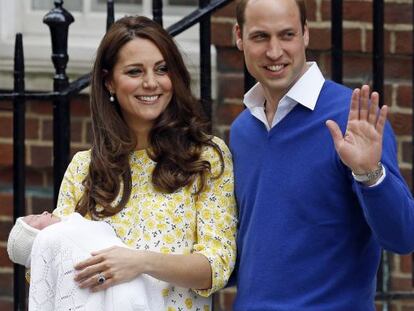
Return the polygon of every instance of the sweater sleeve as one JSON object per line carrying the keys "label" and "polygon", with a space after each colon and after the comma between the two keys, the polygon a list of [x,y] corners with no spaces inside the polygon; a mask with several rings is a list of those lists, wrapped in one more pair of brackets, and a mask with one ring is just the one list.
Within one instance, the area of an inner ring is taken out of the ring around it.
{"label": "sweater sleeve", "polygon": [[90,151],[83,151],[75,154],[67,169],[65,173],[61,184],[57,202],[56,208],[52,213],[60,217],[67,216],[73,213],[75,209],[77,203],[80,199],[84,190],[82,183],[87,175],[89,167],[90,159]]}
{"label": "sweater sleeve", "polygon": [[387,123],[384,134],[382,162],[386,169],[386,178],[379,184],[372,187],[366,187],[355,181],[353,186],[360,202],[366,219],[377,240],[383,248],[398,253],[408,253],[414,251],[414,201],[406,183],[400,173],[397,158],[397,149],[395,139],[390,125]]}
{"label": "sweater sleeve", "polygon": [[220,159],[216,152],[210,147],[205,154],[205,158],[209,160],[211,165],[211,173],[207,178],[207,183],[203,192],[199,194],[196,205],[197,215],[197,241],[193,248],[193,252],[202,254],[207,257],[210,263],[212,272],[212,288],[205,290],[193,290],[200,295],[206,297],[225,286],[234,267],[236,255],[236,246],[235,239],[237,222],[236,207],[234,195],[234,190],[233,170],[231,154],[225,143],[216,137],[213,141],[219,146],[222,152],[224,160],[224,169],[223,173],[220,177],[215,178],[220,172],[221,164]]}

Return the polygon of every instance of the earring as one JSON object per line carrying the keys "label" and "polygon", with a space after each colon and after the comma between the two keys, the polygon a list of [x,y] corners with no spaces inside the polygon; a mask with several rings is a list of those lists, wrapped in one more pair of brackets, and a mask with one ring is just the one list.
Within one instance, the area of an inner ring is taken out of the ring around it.
{"label": "earring", "polygon": [[115,100],[115,99],[112,93],[110,93],[109,101],[113,103]]}

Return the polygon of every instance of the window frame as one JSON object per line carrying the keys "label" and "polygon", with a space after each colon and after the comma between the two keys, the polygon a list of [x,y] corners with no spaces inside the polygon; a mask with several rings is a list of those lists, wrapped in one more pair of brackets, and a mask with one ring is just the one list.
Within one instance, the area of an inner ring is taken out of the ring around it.
{"label": "window frame", "polygon": [[[19,32],[23,34],[26,76],[26,88],[36,90],[50,90],[52,84],[50,75],[54,70],[51,60],[51,43],[49,27],[43,23],[43,18],[47,12],[31,9],[31,0],[0,0],[0,89],[11,89],[13,84],[11,72],[13,67],[15,33]],[[105,32],[106,22],[106,12],[91,12],[92,0],[83,0],[83,11],[71,12],[76,21],[69,26],[68,48],[69,62],[67,68],[67,72],[71,80],[89,71],[99,42]],[[193,75],[198,73],[197,68],[199,64],[199,25],[194,26],[174,38],[182,51],[188,67],[197,83],[198,77]],[[181,19],[181,16],[167,15],[168,9],[164,6],[163,10],[164,14],[163,21],[165,28]],[[143,14],[152,18],[151,0],[143,0]],[[122,17],[126,13],[120,12],[115,14],[116,19]],[[188,9],[189,13],[195,8]],[[115,4],[115,12],[118,9]]]}

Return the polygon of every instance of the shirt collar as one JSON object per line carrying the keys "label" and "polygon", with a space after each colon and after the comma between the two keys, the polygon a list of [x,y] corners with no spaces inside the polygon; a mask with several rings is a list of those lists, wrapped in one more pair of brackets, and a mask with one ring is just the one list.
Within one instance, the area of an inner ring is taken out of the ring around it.
{"label": "shirt collar", "polygon": [[[316,103],[325,80],[316,62],[308,62],[307,64],[309,68],[307,70],[285,95],[282,99],[287,97],[304,106],[309,109],[314,110]],[[261,84],[257,83],[244,95],[244,103],[248,109],[252,109],[260,107],[264,107],[265,98],[263,89]]]}

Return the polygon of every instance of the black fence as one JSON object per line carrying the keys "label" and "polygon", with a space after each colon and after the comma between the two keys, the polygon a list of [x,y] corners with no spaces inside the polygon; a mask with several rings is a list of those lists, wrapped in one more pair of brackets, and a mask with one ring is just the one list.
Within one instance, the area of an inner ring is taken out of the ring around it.
{"label": "black fence", "polygon": [[[53,102],[53,135],[54,203],[56,203],[58,192],[63,175],[69,162],[70,142],[70,110],[69,99],[87,87],[90,81],[90,73],[86,74],[71,83],[66,74],[66,66],[68,61],[67,42],[69,27],[74,20],[71,14],[63,8],[63,1],[54,1],[55,8],[46,14],[43,21],[50,29],[52,44],[52,59],[55,70],[53,92],[29,92],[25,90],[25,75],[23,45],[23,39],[21,34],[16,35],[14,63],[14,89],[8,92],[0,93],[0,100],[12,100],[13,106],[14,177],[13,182],[14,204],[14,219],[24,215],[25,210],[25,101],[33,99]],[[196,24],[200,24],[200,98],[207,116],[211,118],[212,111],[210,46],[211,44],[210,17],[213,12],[234,0],[199,0],[199,8],[195,10],[178,22],[167,28],[168,32],[174,36]],[[383,94],[384,80],[384,0],[379,0],[372,1],[374,18],[373,25],[373,89]],[[332,79],[341,83],[343,75],[343,53],[342,0],[331,1],[332,30],[331,35],[331,47],[332,61],[331,65]],[[414,292],[390,292],[390,272],[389,254],[384,252],[381,266],[378,275],[378,282],[376,299],[384,302],[384,307],[387,311],[391,301],[410,299],[414,299]],[[14,310],[26,310],[26,299],[24,271],[23,267],[14,265]],[[153,0],[153,19],[163,25],[163,9],[162,0]],[[114,21],[114,0],[107,0],[107,30]],[[245,89],[249,88],[254,84],[254,80],[245,70]],[[414,74],[414,60],[412,68]],[[414,182],[414,169],[412,175]]]}

